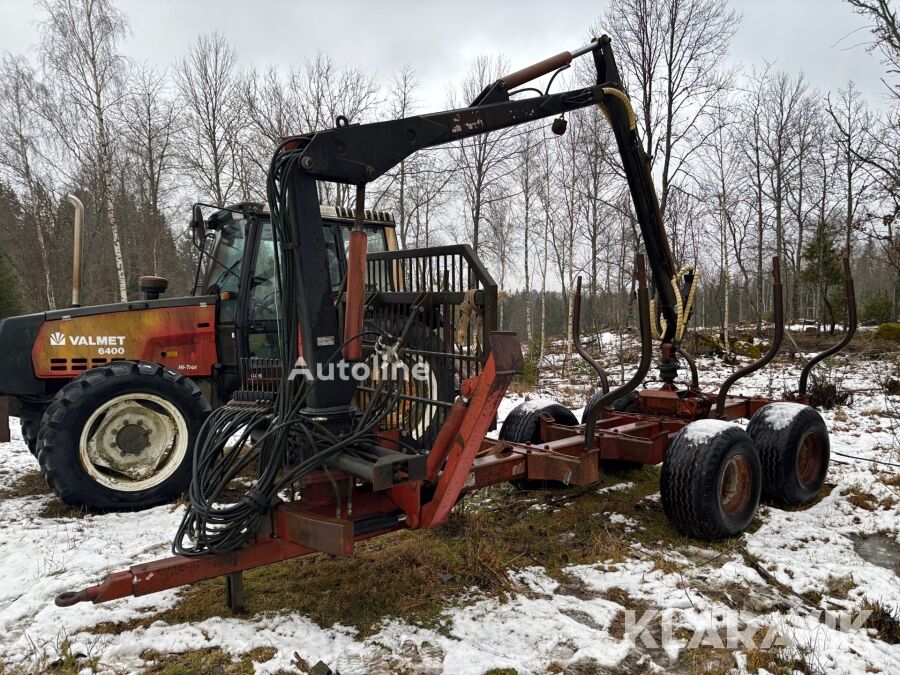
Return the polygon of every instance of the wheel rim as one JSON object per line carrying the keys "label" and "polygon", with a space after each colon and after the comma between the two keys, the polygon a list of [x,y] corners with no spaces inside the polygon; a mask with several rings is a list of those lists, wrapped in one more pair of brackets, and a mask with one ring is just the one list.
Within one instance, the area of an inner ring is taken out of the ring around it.
{"label": "wheel rim", "polygon": [[[406,365],[410,368],[403,377],[400,387],[402,397],[391,412],[386,415],[382,423],[383,429],[407,429],[413,439],[418,440],[424,437],[437,413],[437,401],[441,400],[436,374],[430,363],[420,355],[406,357]],[[372,391],[381,380],[381,371],[377,367],[372,369],[372,377],[365,385],[367,390],[360,403],[364,405],[371,399]],[[411,371],[415,364],[424,364],[428,371],[422,379],[413,378]]]}
{"label": "wheel rim", "polygon": [[152,394],[132,393],[118,396],[104,403],[95,410],[83,428],[79,444],[79,457],[83,468],[96,482],[113,490],[131,492],[149,489],[165,482],[180,466],[188,450],[188,428],[183,415],[172,403]]}
{"label": "wheel rim", "polygon": [[735,455],[729,459],[723,470],[720,483],[720,501],[723,511],[730,516],[736,516],[742,513],[749,502],[752,491],[752,472],[748,460],[743,455]]}
{"label": "wheel rim", "polygon": [[801,440],[797,455],[796,466],[796,472],[799,483],[807,489],[816,487],[824,461],[824,455],[823,446],[819,437],[812,433],[807,433]]}

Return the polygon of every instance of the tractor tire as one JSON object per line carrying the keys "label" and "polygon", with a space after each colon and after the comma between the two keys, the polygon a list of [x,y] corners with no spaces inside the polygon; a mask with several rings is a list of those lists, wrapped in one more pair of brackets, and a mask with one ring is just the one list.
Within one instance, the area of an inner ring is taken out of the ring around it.
{"label": "tractor tire", "polygon": [[556,423],[571,426],[577,425],[577,419],[568,408],[558,403],[547,400],[521,403],[508,414],[504,421],[499,434],[499,439],[517,443],[529,443],[536,444],[541,442],[540,431],[540,415],[544,413],[550,414]]}
{"label": "tractor tire", "polygon": [[37,442],[38,458],[45,479],[61,500],[69,506],[99,511],[143,509],[170,501],[184,493],[190,483],[195,439],[211,407],[196,384],[181,374],[155,363],[121,361],[87,371],[62,388],[44,414]]}
{"label": "tractor tire", "polygon": [[816,410],[808,406],[790,402],[776,402],[765,406],[754,415],[747,428],[747,432],[756,444],[763,471],[762,499],[767,502],[788,507],[803,505],[814,500],[826,479],[830,458],[830,442],[825,422]]}
{"label": "tractor tire", "polygon": [[[550,414],[556,423],[569,426],[577,425],[577,418],[569,409],[558,403],[547,400],[522,402],[508,414],[503,423],[499,435],[499,439],[516,443],[527,443],[536,444],[541,442],[540,431],[540,415],[544,413]],[[524,478],[519,478],[509,482],[516,488],[522,490],[540,490],[563,485],[554,481],[536,480],[531,480]]]}
{"label": "tractor tire", "polygon": [[[624,460],[600,460],[599,464],[602,471],[615,474],[641,469],[644,465],[639,462]],[[637,398],[637,393],[632,391],[625,395],[614,400],[611,407],[618,412],[635,413],[641,412],[636,402]],[[598,391],[591,398],[586,406],[582,416],[582,424],[586,423],[586,412],[593,402],[604,395],[602,391]]]}
{"label": "tractor tire", "polygon": [[760,461],[752,440],[742,428],[735,424],[716,420],[702,420],[688,425],[676,434],[669,447],[663,464],[660,484],[662,505],[669,521],[682,534],[702,540],[711,541],[739,535],[751,522],[759,505],[762,477]]}
{"label": "tractor tire", "polygon": [[21,431],[23,439],[32,455],[37,456],[37,438],[40,425],[38,421],[22,419],[21,422]]}

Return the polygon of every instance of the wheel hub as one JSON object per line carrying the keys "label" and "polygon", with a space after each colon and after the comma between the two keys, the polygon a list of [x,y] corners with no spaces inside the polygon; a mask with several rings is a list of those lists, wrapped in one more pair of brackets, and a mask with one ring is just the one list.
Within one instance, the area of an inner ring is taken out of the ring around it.
{"label": "wheel hub", "polygon": [[150,444],[149,432],[145,429],[139,420],[138,424],[128,424],[121,428],[116,435],[116,444],[124,454],[139,454],[145,450]]}
{"label": "wheel hub", "polygon": [[824,461],[824,455],[821,442],[816,435],[809,433],[801,441],[799,450],[797,454],[797,464],[796,468],[798,480],[805,489],[815,485],[821,472]]}
{"label": "wheel hub", "polygon": [[737,455],[730,458],[723,471],[720,490],[720,499],[723,511],[731,516],[736,516],[741,513],[746,506],[750,498],[752,485],[752,474],[749,463],[745,457]]}
{"label": "wheel hub", "polygon": [[116,399],[97,409],[85,429],[86,440],[83,433],[82,461],[86,460],[91,466],[86,468],[102,473],[107,482],[115,484],[131,481],[145,481],[156,475],[167,462],[179,438],[179,430],[170,404],[149,395],[124,400]]}

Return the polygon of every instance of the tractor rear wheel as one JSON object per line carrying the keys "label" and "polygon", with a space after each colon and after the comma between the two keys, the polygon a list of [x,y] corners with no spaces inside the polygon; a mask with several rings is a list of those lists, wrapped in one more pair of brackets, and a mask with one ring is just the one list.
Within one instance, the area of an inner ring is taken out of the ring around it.
{"label": "tractor rear wheel", "polygon": [[[452,355],[444,355],[446,350],[438,333],[423,321],[413,321],[407,330],[400,354],[400,359],[406,367],[406,373],[398,368],[398,374],[403,376],[401,387],[402,397],[393,409],[384,416],[380,424],[383,430],[400,429],[404,445],[411,446],[423,454],[428,452],[439,432],[446,414],[440,404],[452,404],[455,398],[453,359]],[[407,319],[378,317],[371,322],[393,336],[399,336],[406,328]],[[363,409],[368,403],[381,375],[377,368],[373,368],[372,376],[359,393],[357,403]]]}
{"label": "tractor rear wheel", "polygon": [[669,520],[676,529],[685,535],[708,541],[737,536],[750,524],[758,508],[761,486],[761,472],[760,461],[752,440],[739,425],[717,420],[701,420],[690,424],[677,433],[669,447],[663,464],[660,484],[662,505]]}
{"label": "tractor rear wheel", "polygon": [[[578,425],[577,419],[569,409],[562,405],[550,400],[536,400],[521,403],[507,415],[501,427],[498,439],[518,443],[525,443],[538,444],[543,440],[540,434],[540,416],[545,413],[551,416],[555,423],[568,426]],[[517,488],[523,490],[536,490],[561,485],[555,482],[542,480],[531,480],[520,478],[509,482]]]}
{"label": "tractor rear wheel", "polygon": [[190,483],[194,441],[211,407],[195,383],[182,375],[155,363],[122,361],[87,371],[62,388],[44,414],[37,442],[38,460],[47,483],[65,503],[71,506],[96,510],[141,509],[170,501],[185,491]]}
{"label": "tractor rear wheel", "polygon": [[23,439],[32,455],[37,456],[37,438],[39,427],[39,422],[32,420],[21,419],[21,431]]}
{"label": "tractor rear wheel", "polygon": [[757,445],[763,472],[762,500],[782,506],[797,506],[811,502],[816,496],[824,483],[828,470],[830,458],[830,444],[828,432],[824,421],[817,411],[811,407],[791,402],[774,402],[760,409],[752,418],[747,428],[747,432]]}

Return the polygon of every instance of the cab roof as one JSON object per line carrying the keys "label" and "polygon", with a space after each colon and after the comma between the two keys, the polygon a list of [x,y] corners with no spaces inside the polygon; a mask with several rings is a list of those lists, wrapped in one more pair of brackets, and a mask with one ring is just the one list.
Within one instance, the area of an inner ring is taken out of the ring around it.
{"label": "cab roof", "polygon": [[[269,217],[268,205],[260,202],[241,202],[224,208],[212,214],[207,220],[207,226],[211,229],[217,229],[226,219],[238,217],[244,214],[257,214],[264,217]],[[355,219],[354,210],[346,207],[331,205],[320,205],[321,218],[353,221]],[[395,222],[392,214],[386,211],[365,209],[365,222],[394,226]]]}

